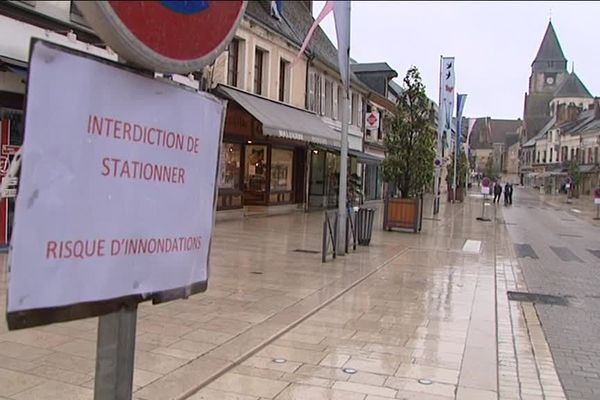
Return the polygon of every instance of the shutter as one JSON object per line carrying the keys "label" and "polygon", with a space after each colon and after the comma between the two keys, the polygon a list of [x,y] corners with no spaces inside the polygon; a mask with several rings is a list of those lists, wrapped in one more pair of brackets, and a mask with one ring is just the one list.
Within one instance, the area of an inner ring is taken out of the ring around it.
{"label": "shutter", "polygon": [[313,111],[315,111],[315,100],[314,85],[315,77],[314,72],[311,71],[308,76],[309,79],[308,84],[308,93],[307,106],[308,110]]}

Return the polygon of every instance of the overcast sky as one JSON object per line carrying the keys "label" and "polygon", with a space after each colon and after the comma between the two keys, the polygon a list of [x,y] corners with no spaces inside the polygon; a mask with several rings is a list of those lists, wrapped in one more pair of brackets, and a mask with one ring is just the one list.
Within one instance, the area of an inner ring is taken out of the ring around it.
{"label": "overcast sky", "polygon": [[[438,102],[439,60],[440,55],[455,57],[457,92],[468,94],[464,115],[470,117],[489,116],[497,118],[522,118],[524,94],[527,90],[530,68],[546,29],[550,15],[566,58],[575,64],[575,71],[593,95],[600,96],[600,32],[598,26],[600,15],[600,2],[470,2],[416,2],[352,1],[352,23],[351,56],[359,62],[374,62],[385,61],[399,73],[398,84],[411,65],[416,65],[420,70],[430,98]],[[332,14],[321,25],[336,45]],[[314,1],[313,11],[316,17],[324,5],[324,1]]]}

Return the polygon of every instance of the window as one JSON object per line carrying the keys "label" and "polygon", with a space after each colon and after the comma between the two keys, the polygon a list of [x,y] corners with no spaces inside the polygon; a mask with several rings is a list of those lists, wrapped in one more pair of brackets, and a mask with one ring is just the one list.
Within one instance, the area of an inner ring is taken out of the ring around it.
{"label": "window", "polygon": [[600,148],[596,147],[594,149],[594,163],[598,164],[599,162],[599,149]]}
{"label": "window", "polygon": [[223,143],[221,154],[219,173],[219,189],[225,189],[240,190],[240,171],[241,147],[239,144]]}
{"label": "window", "polygon": [[588,164],[592,164],[593,162],[592,149],[590,148],[588,148]]}
{"label": "window", "polygon": [[337,90],[338,98],[338,102],[337,106],[338,110],[338,119],[341,120],[342,120],[342,115],[343,113],[342,106],[344,99],[343,100],[344,92],[343,87],[338,85]]}
{"label": "window", "polygon": [[552,163],[553,161],[553,150],[551,147],[549,154],[549,162]]}
{"label": "window", "polygon": [[540,151],[538,151],[537,154],[537,163],[541,162],[540,161]]}
{"label": "window", "polygon": [[255,49],[254,72],[254,92],[257,94],[262,95],[263,91],[263,81],[264,63],[264,59],[265,51],[258,48]]}
{"label": "window", "polygon": [[307,98],[306,105],[307,109],[311,111],[315,111],[315,99],[314,84],[316,76],[314,75],[316,75],[314,71],[310,71],[308,75],[308,79],[307,88],[308,86],[307,94]]}
{"label": "window", "polygon": [[270,191],[292,191],[292,180],[293,158],[293,151],[273,148],[271,155],[271,170]]}
{"label": "window", "polygon": [[330,80],[325,80],[325,108],[324,112],[325,116],[332,118],[333,116],[333,84]]}
{"label": "window", "polygon": [[358,95],[354,93],[352,93],[351,100],[351,112],[350,119],[349,123],[352,125],[357,125],[358,127]]}
{"label": "window", "polygon": [[227,81],[228,85],[236,87],[238,86],[238,75],[239,53],[239,40],[235,38],[230,42],[228,49],[228,70]]}
{"label": "window", "polygon": [[280,59],[279,70],[279,101],[284,102],[289,102],[289,75],[290,63],[284,60],[285,59]]}
{"label": "window", "polygon": [[323,101],[322,97],[323,93],[322,88],[322,79],[321,75],[317,73],[318,74],[315,74],[314,86],[315,100],[315,110],[314,110],[318,115],[322,115],[322,111],[323,109],[322,105]]}
{"label": "window", "polygon": [[571,148],[570,156],[570,160],[575,160],[575,149]]}

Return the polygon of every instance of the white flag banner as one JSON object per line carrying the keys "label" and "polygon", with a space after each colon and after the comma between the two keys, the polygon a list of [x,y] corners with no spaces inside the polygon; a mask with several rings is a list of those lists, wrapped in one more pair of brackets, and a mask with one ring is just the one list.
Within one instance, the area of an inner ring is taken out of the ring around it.
{"label": "white flag banner", "polygon": [[334,15],[336,30],[338,49],[338,60],[340,71],[340,75],[342,83],[347,91],[349,88],[349,69],[350,39],[351,17],[351,5],[349,0],[344,0],[342,1],[335,1],[334,6]]}
{"label": "white flag banner", "polygon": [[441,131],[442,141],[445,137],[445,145],[450,149],[452,136],[452,119],[454,107],[455,78],[454,69],[454,57],[443,57],[442,62],[441,81],[441,88],[440,92],[441,96],[440,103],[440,110],[442,123]]}

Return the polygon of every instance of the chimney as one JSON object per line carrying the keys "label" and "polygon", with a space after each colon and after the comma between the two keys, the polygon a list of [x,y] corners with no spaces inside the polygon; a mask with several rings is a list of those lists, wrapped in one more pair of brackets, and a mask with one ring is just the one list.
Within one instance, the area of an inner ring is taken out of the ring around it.
{"label": "chimney", "polygon": [[589,108],[593,108],[594,112],[594,119],[596,120],[600,119],[600,99],[597,97],[596,97],[591,107]]}

